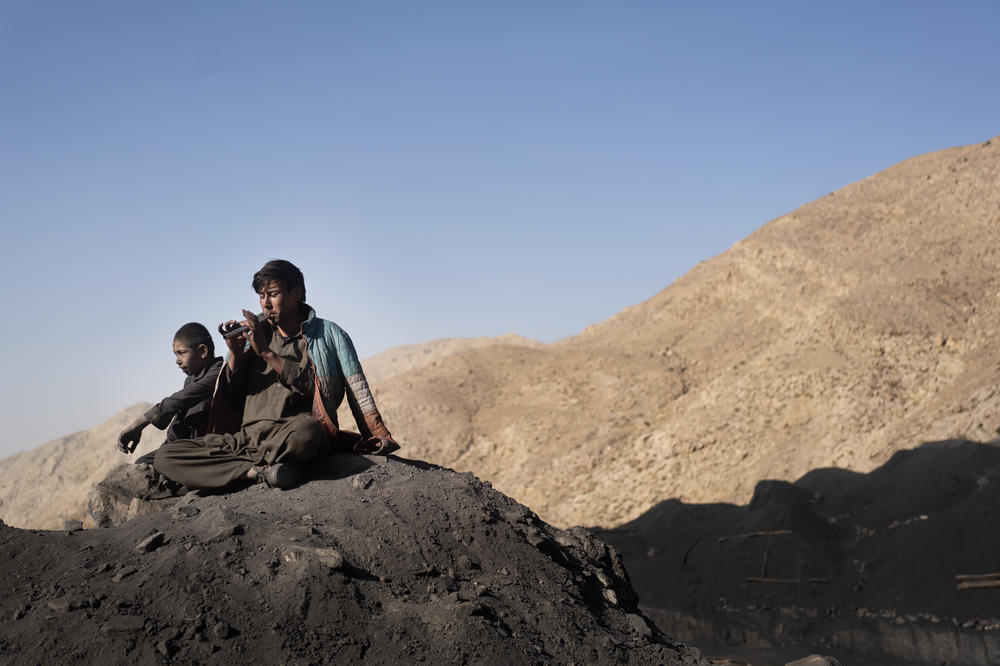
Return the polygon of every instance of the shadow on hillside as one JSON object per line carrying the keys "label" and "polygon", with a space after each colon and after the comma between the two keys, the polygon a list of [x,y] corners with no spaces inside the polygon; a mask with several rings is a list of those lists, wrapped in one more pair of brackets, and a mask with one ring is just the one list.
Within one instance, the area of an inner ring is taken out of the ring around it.
{"label": "shadow on hillside", "polygon": [[[866,663],[865,654],[878,663],[985,663],[1000,651],[1000,621],[995,619],[1000,601],[1000,493],[1000,444],[950,440],[926,443],[915,449],[900,451],[880,467],[866,474],[835,468],[814,469],[795,482],[760,481],[748,506],[721,504],[691,505],[675,500],[663,501],[635,520],[617,529],[593,531],[621,551],[644,609],[667,634],[705,648],[706,653],[732,653],[741,649],[777,649],[809,645],[824,653],[851,655],[851,663]],[[995,573],[995,586],[971,587],[958,584],[973,580],[959,577]]]}

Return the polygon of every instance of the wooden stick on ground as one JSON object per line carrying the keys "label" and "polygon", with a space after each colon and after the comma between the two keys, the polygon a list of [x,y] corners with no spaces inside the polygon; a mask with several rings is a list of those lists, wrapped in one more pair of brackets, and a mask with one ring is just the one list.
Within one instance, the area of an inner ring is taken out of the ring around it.
{"label": "wooden stick on ground", "polygon": [[787,584],[794,583],[830,583],[829,579],[821,578],[778,578],[756,577],[748,577],[743,580],[748,582],[769,583],[783,583]]}
{"label": "wooden stick on ground", "polygon": [[773,538],[773,535],[768,535],[767,545],[764,552],[762,560],[760,578],[767,578],[767,563],[769,555],[769,552]]}
{"label": "wooden stick on ground", "polygon": [[746,538],[765,536],[792,535],[792,530],[774,530],[772,531],[762,531],[726,536],[716,538],[718,542],[724,542],[731,539]]}
{"label": "wooden stick on ground", "polygon": [[957,583],[956,587],[958,590],[984,588],[1000,588],[1000,579],[989,579],[985,580],[970,580]]}
{"label": "wooden stick on ground", "polygon": [[955,581],[975,580],[1000,579],[1000,573],[987,573],[985,574],[959,574],[955,576]]}

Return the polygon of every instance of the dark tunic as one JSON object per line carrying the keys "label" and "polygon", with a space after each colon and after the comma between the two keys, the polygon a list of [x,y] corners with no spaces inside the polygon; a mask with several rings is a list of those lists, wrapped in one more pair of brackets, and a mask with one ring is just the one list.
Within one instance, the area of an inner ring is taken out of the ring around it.
{"label": "dark tunic", "polygon": [[217,378],[223,366],[223,359],[215,356],[199,374],[186,376],[182,389],[169,396],[148,410],[144,415],[149,422],[160,430],[166,428],[166,441],[202,436],[208,431],[208,419],[211,400]]}
{"label": "dark tunic", "polygon": [[225,365],[219,389],[235,402],[243,402],[242,427],[257,430],[262,424],[296,415],[311,412],[314,383],[314,372],[306,357],[306,342],[301,333],[287,338],[269,327],[269,349],[286,361],[281,376],[256,354],[252,354],[233,372]]}
{"label": "dark tunic", "polygon": [[328,445],[326,433],[311,416],[312,398],[315,384],[314,371],[306,355],[306,342],[301,333],[287,338],[276,331],[270,331],[269,348],[286,361],[280,374],[250,351],[240,367],[231,372],[226,364],[219,380],[219,389],[231,402],[242,405],[241,429],[234,433],[211,433],[201,437],[168,442],[156,452],[154,467],[161,474],[189,488],[222,488],[244,477],[251,466],[284,462],[304,462],[319,457]]}

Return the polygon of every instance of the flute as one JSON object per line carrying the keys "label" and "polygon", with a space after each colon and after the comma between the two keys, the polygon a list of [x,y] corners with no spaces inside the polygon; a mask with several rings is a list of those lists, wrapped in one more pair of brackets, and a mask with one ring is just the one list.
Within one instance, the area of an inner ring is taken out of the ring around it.
{"label": "flute", "polygon": [[[229,338],[240,334],[245,332],[249,330],[249,326],[244,324],[234,329],[223,334],[223,338]],[[265,313],[261,312],[256,315],[255,316],[258,322],[263,321],[266,317]]]}

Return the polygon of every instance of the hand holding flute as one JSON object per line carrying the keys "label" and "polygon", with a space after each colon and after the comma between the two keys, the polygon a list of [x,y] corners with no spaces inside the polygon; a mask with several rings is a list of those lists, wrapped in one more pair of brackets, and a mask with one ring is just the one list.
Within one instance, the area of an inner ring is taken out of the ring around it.
{"label": "hand holding flute", "polygon": [[254,314],[244,308],[243,313],[245,319],[241,321],[231,320],[221,323],[218,328],[230,351],[229,360],[230,370],[236,370],[236,365],[241,362],[247,351],[247,345],[248,341],[252,350],[258,354],[268,346],[264,337],[263,330],[260,324],[266,317],[265,313]]}
{"label": "hand holding flute", "polygon": [[[230,320],[219,325],[219,331],[223,338],[227,338],[244,333],[250,330],[249,321],[249,316],[247,320],[241,321]],[[265,313],[259,313],[253,317],[258,321],[262,320],[266,317]],[[245,316],[248,311],[244,310]]]}

